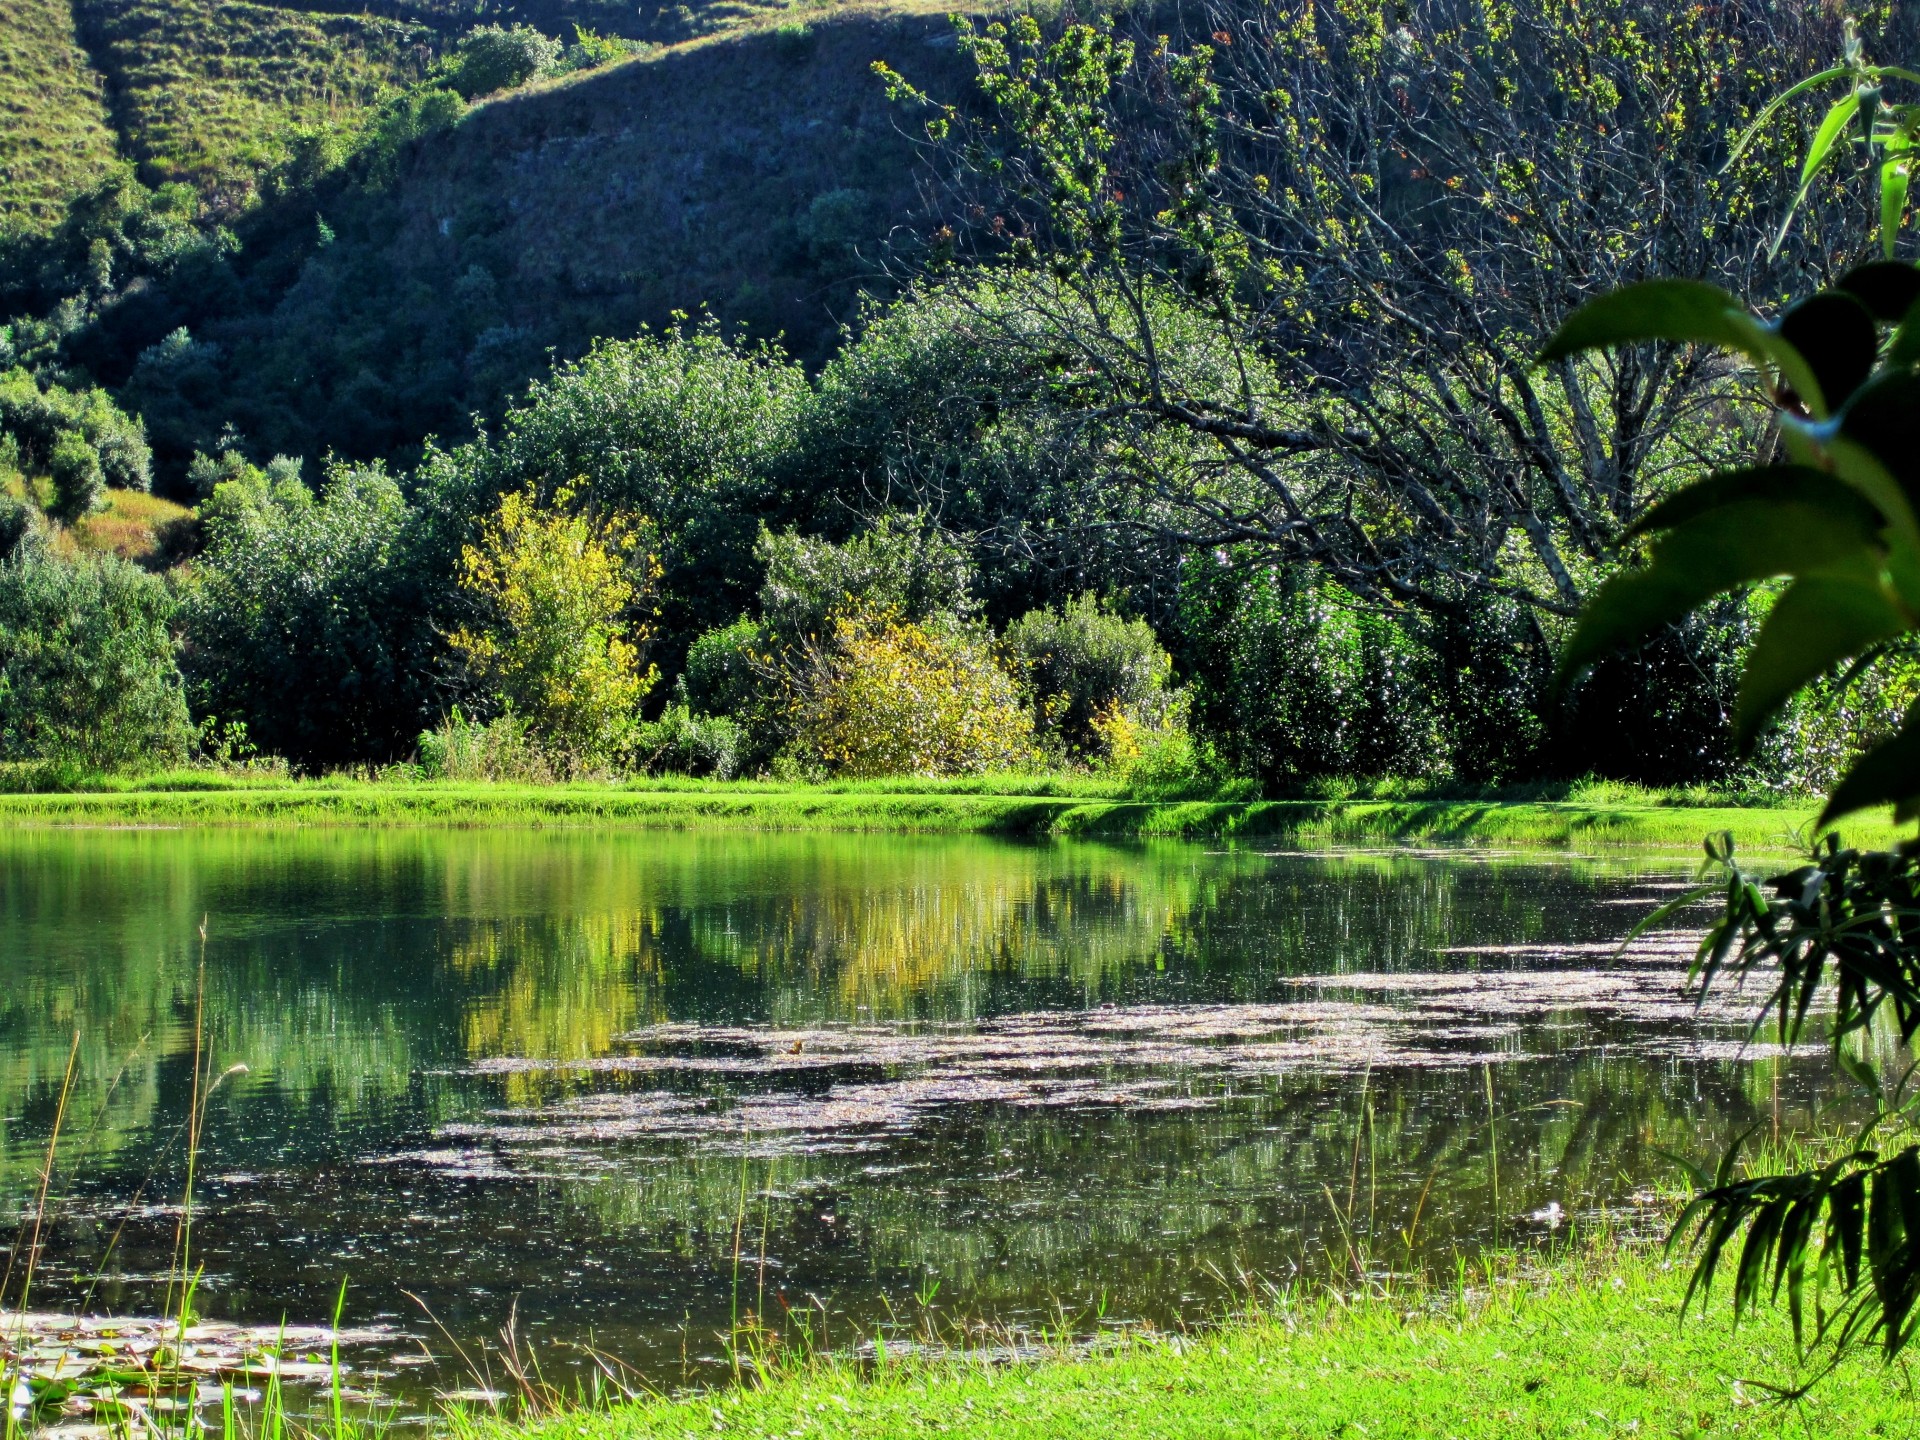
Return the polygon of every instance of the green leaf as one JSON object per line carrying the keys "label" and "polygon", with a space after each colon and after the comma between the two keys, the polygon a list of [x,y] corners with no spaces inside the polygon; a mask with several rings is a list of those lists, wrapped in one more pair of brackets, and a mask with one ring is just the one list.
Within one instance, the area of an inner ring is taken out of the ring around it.
{"label": "green leaf", "polygon": [[1856,87],[1831,106],[1808,148],[1803,164],[1798,186],[1769,251],[1769,258],[1777,255],[1791,229],[1793,219],[1806,196],[1818,170],[1827,160],[1839,138],[1861,107],[1863,93]]}
{"label": "green leaf", "polygon": [[1601,656],[1642,639],[1662,625],[1680,619],[1714,595],[1738,585],[1786,574],[1859,573],[1878,564],[1880,518],[1868,507],[1764,496],[1735,500],[1695,516],[1664,534],[1644,567],[1618,573],[1605,584],[1589,603],[1560,657],[1556,683],[1564,686],[1576,672]]}
{"label": "green leaf", "polygon": [[1564,322],[1543,350],[1541,359],[1551,362],[1591,349],[1658,341],[1709,344],[1747,355],[1759,365],[1777,368],[1782,379],[1817,417],[1826,415],[1827,405],[1814,373],[1795,349],[1755,318],[1727,291],[1705,282],[1684,280],[1652,280],[1629,285],[1585,304]]}
{"label": "green leaf", "polygon": [[1794,582],[1775,604],[1764,623],[1743,668],[1734,718],[1735,741],[1743,750],[1750,746],[1759,728],[1797,691],[1837,664],[1910,629],[1910,618],[1889,596],[1875,565],[1855,575],[1809,575]]}
{"label": "green leaf", "polygon": [[1883,253],[1890,262],[1893,258],[1902,222],[1905,213],[1910,180],[1909,161],[1903,157],[1884,162],[1881,167],[1880,236]]}
{"label": "green leaf", "polygon": [[1721,471],[1683,487],[1649,507],[1626,533],[1628,538],[1675,528],[1686,521],[1734,501],[1757,500],[1804,503],[1815,506],[1858,512],[1863,523],[1877,523],[1875,513],[1864,506],[1857,491],[1826,471],[1806,465],[1773,465]]}
{"label": "green leaf", "polygon": [[1835,787],[1817,821],[1816,828],[1823,828],[1846,815],[1882,805],[1896,805],[1920,794],[1920,727],[1911,715],[1896,734],[1865,752]]}
{"label": "green leaf", "polygon": [[1779,94],[1764,107],[1731,147],[1726,164],[1727,169],[1735,164],[1769,119],[1790,101],[1833,80],[1847,77],[1851,71],[1847,65],[1840,64],[1819,72],[1800,81]]}

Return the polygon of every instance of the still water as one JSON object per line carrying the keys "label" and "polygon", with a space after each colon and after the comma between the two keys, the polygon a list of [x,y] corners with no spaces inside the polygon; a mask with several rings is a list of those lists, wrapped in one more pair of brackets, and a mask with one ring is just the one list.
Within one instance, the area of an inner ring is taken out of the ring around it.
{"label": "still water", "polygon": [[1617,956],[1618,937],[1685,879],[1685,861],[1451,854],[1282,854],[884,837],[502,831],[129,831],[0,833],[0,1178],[13,1213],[29,1205],[75,1035],[78,1065],[37,1303],[130,1313],[159,1307],[176,1239],[197,1020],[216,1089],[209,1101],[192,1236],[202,1314],[266,1323],[326,1320],[345,1279],[347,1317],[444,1343],[492,1335],[509,1313],[561,1366],[587,1342],[666,1385],[712,1373],[743,1316],[842,1345],[918,1316],[1009,1331],[1205,1320],[1255,1277],[1445,1267],[1474,1246],[1542,1242],[1576,1220],[1646,1221],[1648,1188],[1674,1177],[1663,1150],[1707,1158],[1748,1127],[1817,1122],[1819,1064],[1740,1045],[1739,1008],[1698,1010],[1681,994],[1688,937],[1655,933]]}

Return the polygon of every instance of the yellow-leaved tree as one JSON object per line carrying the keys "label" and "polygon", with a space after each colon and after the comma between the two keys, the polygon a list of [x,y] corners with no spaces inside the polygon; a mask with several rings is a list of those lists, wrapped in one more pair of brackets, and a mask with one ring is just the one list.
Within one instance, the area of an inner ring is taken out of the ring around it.
{"label": "yellow-leaved tree", "polygon": [[794,687],[796,750],[834,773],[858,777],[966,774],[1008,769],[1035,762],[1032,716],[1016,683],[995,657],[991,641],[964,628],[940,629],[903,621],[889,610],[836,616],[831,643],[812,652]]}
{"label": "yellow-leaved tree", "polygon": [[645,526],[569,511],[574,492],[563,490],[544,508],[532,487],[506,495],[483,527],[478,543],[463,548],[460,587],[476,600],[484,619],[453,634],[450,641],[500,707],[526,726],[544,750],[570,772],[618,761],[632,740],[640,703],[658,674],[640,666],[640,647],[650,636],[651,591],[660,566],[647,547]]}

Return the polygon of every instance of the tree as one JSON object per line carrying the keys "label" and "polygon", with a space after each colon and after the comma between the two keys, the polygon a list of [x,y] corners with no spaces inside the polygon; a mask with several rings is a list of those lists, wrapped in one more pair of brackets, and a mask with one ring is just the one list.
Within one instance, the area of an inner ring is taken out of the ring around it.
{"label": "tree", "polygon": [[[1574,613],[1610,565],[1609,546],[1680,470],[1727,458],[1754,442],[1766,420],[1715,355],[1669,344],[1533,368],[1540,343],[1581,299],[1652,274],[1707,276],[1760,295],[1858,241],[1860,228],[1822,179],[1804,201],[1815,236],[1794,238],[1772,263],[1749,244],[1753,216],[1782,211],[1795,190],[1776,162],[1785,137],[1767,136],[1724,174],[1725,137],[1757,110],[1777,71],[1831,49],[1838,26],[1813,5],[1669,5],[1363,0],[1337,6],[1217,0],[1165,39],[1096,21],[1046,35],[1033,19],[962,28],[990,113],[934,105],[928,139],[948,160],[930,258],[965,257],[1023,277],[1031,318],[1017,327],[980,312],[980,336],[1048,367],[1088,420],[1152,440],[1171,431],[1201,444],[1201,457],[1181,467],[1128,466],[1118,445],[1107,474],[1139,495],[1137,523],[1182,546],[1255,545],[1276,561],[1315,563],[1364,601],[1467,618],[1482,599],[1515,600],[1533,626]],[[1168,362],[1169,295],[1234,364],[1198,386]],[[933,104],[896,73],[885,71],[902,100]]]}
{"label": "tree", "polygon": [[186,585],[183,662],[195,714],[219,723],[244,723],[254,744],[308,769],[400,756],[445,704],[444,644],[434,632],[435,619],[450,610],[451,569],[434,569],[417,555],[413,531],[421,522],[392,479],[377,467],[334,467],[318,497],[283,464],[271,475],[242,464],[227,471],[200,508],[207,544]]}
{"label": "tree", "polygon": [[771,478],[807,389],[803,372],[772,348],[736,344],[707,326],[601,345],[529,388],[524,402],[509,412],[498,436],[426,456],[416,481],[421,507],[452,569],[475,524],[508,494],[532,488],[543,504],[564,488],[599,514],[648,518],[660,538],[655,647],[668,668],[675,668],[693,636],[735,618],[751,602],[758,577],[752,551],[761,522],[788,523],[792,509]]}
{"label": "tree", "polygon": [[591,768],[621,757],[632,737],[640,703],[658,673],[639,669],[639,647],[649,636],[641,617],[658,568],[635,525],[566,512],[572,492],[558,492],[553,509],[541,508],[532,489],[507,495],[483,528],[479,542],[463,550],[459,584],[479,605],[481,621],[452,635],[451,642],[495,703],[529,725],[543,745],[570,768]]}
{"label": "tree", "polygon": [[120,770],[184,760],[192,735],[170,628],[175,605],[163,581],[118,558],[100,557],[71,562],[29,552],[0,562],[0,755],[12,760],[40,760],[98,770]]}
{"label": "tree", "polygon": [[1096,721],[1122,715],[1134,724],[1151,727],[1163,720],[1175,699],[1169,684],[1173,660],[1146,623],[1121,617],[1087,594],[1056,609],[1032,610],[1009,627],[1002,642],[1014,670],[1025,679],[1037,711],[1040,728],[1053,730],[1069,756],[1088,759],[1104,748]]}

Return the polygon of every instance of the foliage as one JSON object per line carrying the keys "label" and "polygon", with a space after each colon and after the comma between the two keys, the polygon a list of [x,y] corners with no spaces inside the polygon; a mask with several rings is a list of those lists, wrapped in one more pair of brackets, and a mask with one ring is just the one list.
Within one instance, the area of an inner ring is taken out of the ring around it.
{"label": "foliage", "polygon": [[688,707],[694,714],[721,717],[743,717],[754,710],[767,667],[768,643],[759,623],[744,616],[728,626],[706,632],[690,646],[681,683]]}
{"label": "foliage", "polygon": [[640,670],[640,646],[650,637],[643,618],[659,566],[644,548],[644,535],[631,523],[566,512],[573,492],[557,492],[552,509],[542,508],[533,488],[505,495],[477,541],[462,552],[460,587],[479,603],[479,622],[450,636],[453,649],[473,670],[485,692],[500,708],[524,721],[539,744],[568,768],[587,769],[622,757],[631,743],[639,704],[658,673]]}
{"label": "foliage", "polygon": [[175,605],[163,582],[125,562],[106,556],[71,563],[43,555],[18,554],[0,563],[0,756],[102,770],[162,765],[184,759],[192,734],[169,629]]}
{"label": "foliage", "polygon": [[[1214,0],[1158,36],[1163,16],[1043,27],[1030,17],[959,29],[994,111],[982,119],[931,102],[897,73],[884,72],[898,98],[930,110],[926,131],[948,174],[946,250],[1022,276],[1038,309],[1055,321],[1044,340],[983,323],[980,335],[1039,364],[1055,355],[1079,414],[1152,445],[1178,434],[1205,458],[1190,464],[1118,471],[1154,532],[1189,546],[1254,545],[1269,561],[1315,563],[1365,603],[1466,619],[1481,601],[1517,600],[1533,625],[1574,613],[1608,566],[1614,537],[1668,487],[1674,468],[1740,453],[1765,421],[1720,366],[1673,343],[1597,361],[1566,356],[1539,372],[1532,357],[1558,320],[1586,296],[1653,273],[1704,275],[1763,292],[1810,257],[1854,244],[1860,228],[1825,175],[1805,202],[1818,231],[1765,264],[1749,245],[1750,218],[1791,200],[1770,130],[1727,173],[1701,161],[1758,112],[1779,68],[1829,50],[1838,25],[1813,7],[1614,5],[1361,1],[1335,6]],[[1194,384],[1167,360],[1165,295],[1177,296],[1220,354],[1245,364],[1228,385]]]}
{"label": "foliage", "polygon": [[997,662],[988,638],[961,627],[937,631],[888,611],[871,609],[835,617],[828,643],[813,646],[795,686],[794,752],[836,774],[857,777],[970,774],[1017,768],[1034,761],[1032,719],[1015,682]]}
{"label": "foliage", "polygon": [[460,41],[446,67],[447,84],[467,100],[512,88],[557,69],[563,49],[558,42],[527,25],[502,26],[491,24],[475,28]]}
{"label": "foliage", "polygon": [[498,437],[428,455],[419,480],[423,507],[450,520],[444,542],[457,552],[468,516],[484,513],[506,494],[532,489],[543,501],[565,488],[602,514],[649,517],[661,538],[657,614],[662,657],[674,667],[695,635],[738,616],[753,594],[755,534],[762,520],[783,518],[786,509],[768,481],[773,456],[786,441],[790,417],[806,391],[802,373],[771,348],[733,343],[709,325],[604,344],[530,388],[524,402],[509,413]]}
{"label": "foliage", "polygon": [[862,613],[888,616],[905,625],[944,624],[969,618],[974,612],[971,569],[960,546],[922,517],[905,517],[889,512],[863,533],[842,544],[798,533],[762,531],[754,551],[765,572],[759,595],[761,620],[777,658],[831,641],[846,616]]}
{"label": "foliage", "polygon": [[1055,732],[1067,754],[1078,759],[1113,753],[1109,728],[1120,723],[1152,730],[1165,718],[1174,700],[1169,684],[1172,660],[1147,623],[1122,618],[1092,595],[1083,595],[1059,608],[1031,611],[1008,628],[1002,640],[1012,670],[1025,681],[1035,705],[1037,730]]}
{"label": "foliage", "polygon": [[150,455],[141,421],[122,412],[101,389],[74,391],[57,384],[42,384],[22,368],[0,373],[0,430],[15,441],[18,466],[51,474],[63,499],[63,518],[73,519],[87,511],[102,485],[145,491],[150,483]]}
{"label": "foliage", "polygon": [[1118,705],[1109,705],[1094,716],[1092,726],[1104,756],[1106,770],[1121,780],[1130,796],[1151,799],[1174,798],[1197,791],[1210,791],[1222,777],[1213,750],[1193,737],[1188,721],[1189,697],[1181,693],[1150,712],[1132,712]]}
{"label": "foliage", "polygon": [[437,653],[425,588],[431,577],[413,565],[407,537],[411,513],[396,484],[377,468],[334,467],[321,497],[283,471],[277,479],[246,466],[236,478],[218,484],[200,510],[207,546],[185,591],[183,665],[195,714],[225,723],[244,722],[257,745],[307,768],[397,756],[439,708]]}

